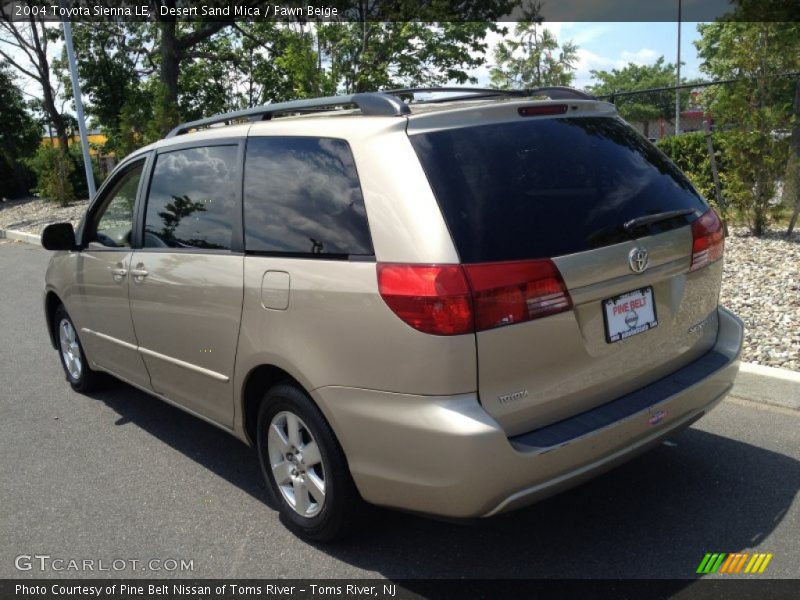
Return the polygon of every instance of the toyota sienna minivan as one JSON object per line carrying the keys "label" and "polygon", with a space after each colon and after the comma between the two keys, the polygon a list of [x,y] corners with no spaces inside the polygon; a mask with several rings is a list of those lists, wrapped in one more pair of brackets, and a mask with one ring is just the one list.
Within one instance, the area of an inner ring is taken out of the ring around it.
{"label": "toyota sienna minivan", "polygon": [[347,532],[366,503],[453,518],[484,517],[519,508],[613,467],[696,421],[728,394],[737,371],[744,327],[738,318],[719,305],[724,240],[722,222],[684,175],[656,148],[619,118],[613,106],[566,87],[528,91],[446,90],[419,101],[421,90],[396,90],[276,104],[183,124],[162,140],[126,156],[97,193],[76,232],[69,223],[50,226],[43,234],[43,247],[54,251],[47,273],[44,304],[48,331],[73,389],[86,393],[104,372],[226,430],[257,449],[270,501],[293,531],[309,539],[330,540]]}

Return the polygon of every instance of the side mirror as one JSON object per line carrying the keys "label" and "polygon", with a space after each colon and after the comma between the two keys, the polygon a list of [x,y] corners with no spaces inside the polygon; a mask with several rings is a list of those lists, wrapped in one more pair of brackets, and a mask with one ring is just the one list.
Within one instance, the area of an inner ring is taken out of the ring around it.
{"label": "side mirror", "polygon": [[43,231],[41,237],[41,244],[46,250],[61,251],[70,251],[76,249],[75,232],[71,223],[55,223],[47,226]]}

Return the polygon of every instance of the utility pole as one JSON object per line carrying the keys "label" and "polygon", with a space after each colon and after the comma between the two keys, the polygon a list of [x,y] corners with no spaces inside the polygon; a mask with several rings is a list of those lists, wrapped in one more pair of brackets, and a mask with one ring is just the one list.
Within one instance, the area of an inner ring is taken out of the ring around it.
{"label": "utility pole", "polygon": [[[682,0],[678,0],[678,12],[677,35],[677,78],[676,85],[681,86],[681,81],[680,71],[681,69],[681,36]],[[680,90],[676,88],[675,105],[675,135],[680,134]]]}
{"label": "utility pole", "polygon": [[[68,60],[70,70],[73,93],[80,136],[86,177],[90,200],[94,197],[96,191],[85,121],[81,94],[73,45],[71,25],[68,16],[62,21]],[[64,5],[63,0],[61,0],[62,8]]]}

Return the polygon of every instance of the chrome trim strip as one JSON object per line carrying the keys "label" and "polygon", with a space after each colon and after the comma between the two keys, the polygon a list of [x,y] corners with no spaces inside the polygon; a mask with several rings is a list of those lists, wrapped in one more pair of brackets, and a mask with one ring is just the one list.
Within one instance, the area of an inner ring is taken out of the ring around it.
{"label": "chrome trim strip", "polygon": [[229,377],[225,375],[196,365],[188,362],[153,351],[143,347],[139,347],[138,350],[141,353],[151,357],[160,359],[165,361],[202,374],[222,382],[229,382]]}
{"label": "chrome trim strip", "polygon": [[93,330],[83,327],[80,331],[91,334],[97,337],[133,351],[137,351],[138,349],[137,345],[132,344]]}
{"label": "chrome trim strip", "polygon": [[227,383],[230,379],[228,376],[166,355],[126,342],[105,334],[97,332],[87,328],[83,328],[80,330],[130,350],[139,352],[152,357],[160,359],[207,376],[219,381]]}

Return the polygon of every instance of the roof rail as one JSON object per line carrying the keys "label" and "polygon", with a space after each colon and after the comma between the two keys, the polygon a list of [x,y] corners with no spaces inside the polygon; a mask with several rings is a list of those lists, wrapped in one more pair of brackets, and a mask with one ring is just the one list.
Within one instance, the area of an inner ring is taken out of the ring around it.
{"label": "roof rail", "polygon": [[353,105],[357,106],[364,115],[375,116],[399,116],[411,113],[408,105],[394,95],[378,92],[376,93],[363,93],[307,99],[277,103],[222,114],[181,124],[170,131],[165,138],[169,138],[184,134],[191,130],[216,124],[242,120],[248,120],[252,122],[271,119],[274,115],[282,113],[297,113],[322,111],[336,106]]}
{"label": "roof rail", "polygon": [[457,92],[463,92],[465,95],[439,98],[421,101],[425,103],[435,103],[495,97],[524,97],[544,95],[552,99],[573,99],[596,100],[592,95],[577,89],[563,86],[551,86],[536,88],[506,90],[508,89],[462,87],[422,87],[387,90],[383,93],[399,96],[412,96],[416,93]]}

